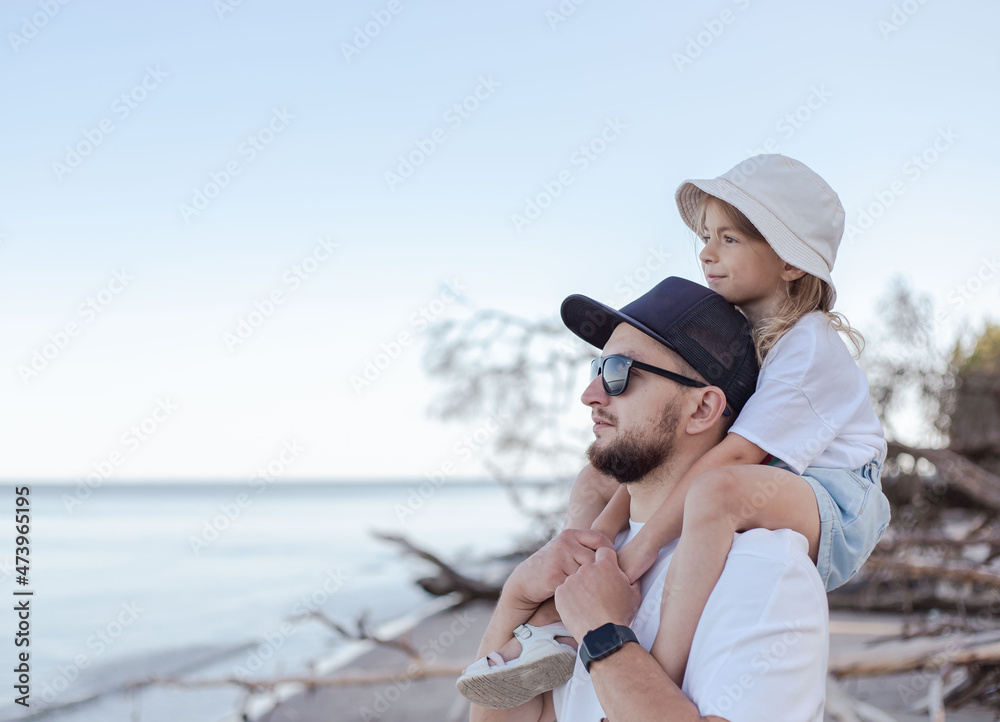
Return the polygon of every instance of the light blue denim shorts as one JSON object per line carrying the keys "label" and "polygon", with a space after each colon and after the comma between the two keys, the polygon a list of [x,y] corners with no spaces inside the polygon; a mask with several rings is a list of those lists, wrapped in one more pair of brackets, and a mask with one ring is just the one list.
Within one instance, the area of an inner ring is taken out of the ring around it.
{"label": "light blue denim shorts", "polygon": [[817,568],[828,592],[835,589],[849,580],[859,569],[872,552],[888,526],[890,515],[889,503],[881,488],[881,464],[874,460],[857,470],[853,470],[807,467],[801,475],[810,485],[816,494],[821,525],[818,551]]}

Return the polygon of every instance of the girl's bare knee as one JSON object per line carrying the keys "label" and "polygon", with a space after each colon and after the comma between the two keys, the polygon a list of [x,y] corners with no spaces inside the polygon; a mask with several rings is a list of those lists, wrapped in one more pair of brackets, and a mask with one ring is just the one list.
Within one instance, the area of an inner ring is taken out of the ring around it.
{"label": "girl's bare knee", "polygon": [[735,518],[739,516],[744,505],[741,493],[742,486],[738,467],[722,467],[700,474],[693,482],[685,498],[684,515],[685,521],[708,520],[717,521],[723,518]]}

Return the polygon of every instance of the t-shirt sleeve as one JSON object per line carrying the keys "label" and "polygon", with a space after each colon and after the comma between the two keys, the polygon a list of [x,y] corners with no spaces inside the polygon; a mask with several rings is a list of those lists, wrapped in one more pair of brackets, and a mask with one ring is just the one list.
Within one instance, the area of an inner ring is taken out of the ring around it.
{"label": "t-shirt sleeve", "polygon": [[847,413],[838,394],[846,390],[844,384],[853,385],[854,361],[834,331],[828,331],[825,318],[802,320],[775,344],[760,373],[756,390],[736,419],[730,431],[741,436],[782,461],[799,474],[837,438],[843,421],[838,417]]}
{"label": "t-shirt sleeve", "polygon": [[814,458],[827,448],[837,434],[837,430],[819,416],[801,388],[776,380],[770,380],[764,388],[765,393],[757,392],[743,409],[730,431],[743,437],[784,462],[798,474],[802,473]]}
{"label": "t-shirt sleeve", "polygon": [[698,625],[682,688],[704,716],[716,715],[732,722],[817,722],[823,718],[828,649],[828,624],[825,589],[804,551],[805,538],[797,535],[803,551],[793,556],[777,547],[791,540],[792,531],[751,530],[741,536],[763,533],[777,536],[765,541],[765,546],[775,546],[776,556],[763,556],[760,546],[749,554],[742,552],[737,538],[721,579],[713,592],[701,619],[711,621],[711,625]]}

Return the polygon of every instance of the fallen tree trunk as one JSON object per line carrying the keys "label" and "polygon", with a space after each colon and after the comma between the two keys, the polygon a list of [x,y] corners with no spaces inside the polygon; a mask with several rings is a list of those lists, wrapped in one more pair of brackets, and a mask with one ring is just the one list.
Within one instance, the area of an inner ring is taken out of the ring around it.
{"label": "fallen tree trunk", "polygon": [[192,680],[175,678],[153,677],[130,684],[125,689],[139,689],[150,686],[166,686],[186,688],[202,688],[226,686],[238,686],[255,693],[274,691],[277,687],[285,685],[301,685],[308,689],[323,687],[348,687],[379,684],[386,684],[442,677],[459,677],[465,669],[457,666],[439,665],[424,665],[412,664],[410,668],[393,671],[356,674],[342,674],[326,677],[294,677],[267,679],[245,679],[230,677]]}
{"label": "fallen tree trunk", "polygon": [[839,678],[853,676],[866,676],[896,674],[922,669],[941,669],[947,665],[1000,664],[1000,632],[995,630],[973,635],[954,635],[944,638],[911,640],[883,646],[850,655],[831,655],[828,672]]}
{"label": "fallen tree trunk", "polygon": [[866,569],[873,571],[878,570],[883,570],[901,578],[912,579],[938,579],[973,584],[995,588],[1000,588],[1000,575],[974,569],[946,566],[938,566],[926,564],[916,564],[902,560],[877,557],[871,557],[865,564]]}
{"label": "fallen tree trunk", "polygon": [[957,489],[974,501],[995,513],[1000,512],[1000,478],[960,455],[948,449],[917,449],[895,442],[888,442],[888,456],[895,456],[902,453],[908,454],[916,458],[924,458],[935,467],[942,480],[950,487]]}

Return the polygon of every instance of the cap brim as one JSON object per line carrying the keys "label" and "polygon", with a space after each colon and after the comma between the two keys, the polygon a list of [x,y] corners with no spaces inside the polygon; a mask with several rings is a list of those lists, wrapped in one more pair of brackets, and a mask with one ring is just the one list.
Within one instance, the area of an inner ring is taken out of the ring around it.
{"label": "cap brim", "polygon": [[672,344],[666,341],[662,336],[635,319],[612,308],[583,295],[575,294],[568,297],[563,301],[560,311],[562,319],[567,328],[583,340],[599,349],[606,345],[616,327],[622,323],[627,323],[670,349],[675,350]]}

